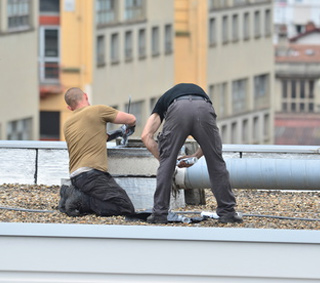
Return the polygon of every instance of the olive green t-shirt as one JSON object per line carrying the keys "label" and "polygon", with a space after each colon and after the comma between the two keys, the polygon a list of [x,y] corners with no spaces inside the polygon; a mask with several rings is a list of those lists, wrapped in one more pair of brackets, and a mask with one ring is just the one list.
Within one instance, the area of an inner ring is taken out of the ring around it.
{"label": "olive green t-shirt", "polygon": [[71,116],[67,120],[64,125],[64,133],[67,144],[69,155],[69,169],[70,173],[81,167],[91,167],[103,171],[107,171],[107,158],[106,141],[107,137],[106,132],[106,124],[109,122],[113,122],[117,115],[118,110],[108,106],[100,105],[93,106],[88,106],[74,110]]}

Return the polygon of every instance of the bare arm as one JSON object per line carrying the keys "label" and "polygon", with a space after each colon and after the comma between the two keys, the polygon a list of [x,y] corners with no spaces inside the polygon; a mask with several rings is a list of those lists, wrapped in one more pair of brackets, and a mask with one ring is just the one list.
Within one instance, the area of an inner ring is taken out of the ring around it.
{"label": "bare arm", "polygon": [[126,124],[130,126],[134,126],[136,122],[136,117],[134,115],[130,114],[120,111],[119,111],[116,117],[113,121],[112,123],[117,124]]}
{"label": "bare arm", "polygon": [[159,160],[159,153],[158,146],[155,140],[154,139],[154,135],[159,128],[161,124],[161,120],[158,114],[155,113],[151,115],[147,121],[142,133],[141,138],[143,142],[147,148],[154,156],[156,158]]}
{"label": "bare arm", "polygon": [[189,157],[197,157],[198,159],[202,157],[203,156],[203,152],[201,148],[199,147],[197,151]]}

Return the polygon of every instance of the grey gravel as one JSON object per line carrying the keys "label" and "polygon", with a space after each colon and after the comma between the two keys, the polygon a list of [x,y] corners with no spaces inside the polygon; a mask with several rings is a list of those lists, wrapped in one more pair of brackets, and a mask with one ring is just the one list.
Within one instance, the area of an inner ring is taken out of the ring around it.
{"label": "grey gravel", "polygon": [[[245,214],[243,223],[239,224],[220,224],[217,220],[211,219],[197,223],[185,224],[187,223],[173,223],[165,224],[166,226],[197,227],[231,227],[254,228],[277,229],[297,229],[320,230],[320,192],[275,191],[247,190],[242,190],[238,189],[234,190],[237,200],[237,210]],[[88,215],[80,217],[70,217],[58,211],[57,207],[59,200],[59,186],[32,185],[12,184],[1,184],[0,189],[0,222],[46,223],[60,223],[114,225],[157,225],[144,222],[127,222],[123,216],[111,217],[101,217],[93,215]],[[206,188],[206,205],[189,205],[179,210],[184,211],[193,211],[197,212],[206,211],[210,211],[215,212],[216,202],[210,190]],[[39,212],[19,211],[4,209],[2,208],[14,208],[38,210],[43,210],[48,212]],[[261,215],[287,217],[293,217],[296,219],[281,219],[265,217],[247,216],[248,215]],[[319,219],[315,221],[300,220],[304,218],[313,219]],[[194,214],[186,214],[191,217],[200,215]]]}

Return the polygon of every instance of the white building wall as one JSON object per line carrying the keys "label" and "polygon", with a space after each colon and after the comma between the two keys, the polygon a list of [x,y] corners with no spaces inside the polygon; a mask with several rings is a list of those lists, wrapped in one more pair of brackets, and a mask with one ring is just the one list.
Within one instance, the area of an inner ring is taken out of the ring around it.
{"label": "white building wall", "polygon": [[[1,75],[0,80],[0,95],[1,99],[0,108],[0,139],[10,139],[9,132],[14,132],[13,139],[27,139],[38,140],[38,106],[39,96],[38,92],[37,53],[37,30],[38,0],[30,1],[31,12],[30,10],[31,23],[29,28],[18,30],[11,30],[8,28],[7,7],[7,1],[0,1],[0,71]],[[9,123],[16,121],[14,125]]]}
{"label": "white building wall", "polygon": [[[287,1],[279,0],[274,0],[274,25],[286,25],[289,38],[296,36],[298,34],[297,29],[297,25],[306,25],[311,20],[318,28],[320,25],[320,1],[316,0],[298,0],[300,1],[292,0],[285,0]],[[273,38],[276,44],[278,41],[277,37]]]}

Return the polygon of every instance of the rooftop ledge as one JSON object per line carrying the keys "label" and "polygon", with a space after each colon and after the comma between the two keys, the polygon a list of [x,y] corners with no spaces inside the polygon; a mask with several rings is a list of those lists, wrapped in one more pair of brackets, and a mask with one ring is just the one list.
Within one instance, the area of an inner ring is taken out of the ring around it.
{"label": "rooftop ledge", "polygon": [[320,244],[320,231],[306,230],[281,230],[265,229],[243,228],[231,228],[189,227],[170,227],[162,226],[110,225],[71,224],[51,224],[29,223],[0,223],[0,236],[31,237],[71,238],[121,239],[134,240],[134,239],[145,240],[167,240],[190,241],[247,242],[281,243]]}

